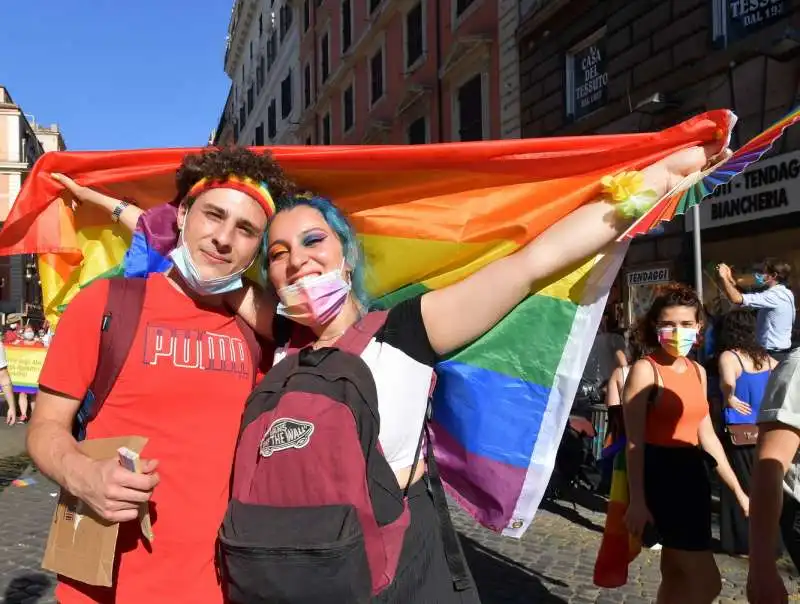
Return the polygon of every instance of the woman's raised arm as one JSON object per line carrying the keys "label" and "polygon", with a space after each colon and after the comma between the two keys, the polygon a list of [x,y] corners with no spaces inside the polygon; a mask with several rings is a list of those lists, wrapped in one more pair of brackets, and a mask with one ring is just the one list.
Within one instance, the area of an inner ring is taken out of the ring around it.
{"label": "woman's raised arm", "polygon": [[71,192],[77,204],[86,203],[107,210],[110,215],[117,211],[119,222],[132,233],[135,229],[139,218],[144,211],[128,202],[106,195],[87,187],[80,185],[66,175],[54,173],[50,176]]}
{"label": "woman's raised arm", "polygon": [[[526,297],[534,284],[596,254],[620,236],[631,222],[620,218],[610,201],[599,200],[579,208],[546,230],[530,243],[515,253],[488,265],[462,281],[445,288],[426,293],[422,299],[422,314],[428,336],[434,350],[440,355],[445,355],[471,342],[484,334]],[[652,189],[659,198],[676,186],[687,176],[702,170],[719,151],[719,144],[693,147],[674,153],[642,171],[646,189]]]}

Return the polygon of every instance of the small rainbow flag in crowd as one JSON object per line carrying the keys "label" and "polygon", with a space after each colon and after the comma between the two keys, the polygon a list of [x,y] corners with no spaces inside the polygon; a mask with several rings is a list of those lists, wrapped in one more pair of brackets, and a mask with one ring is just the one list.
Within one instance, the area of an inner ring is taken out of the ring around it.
{"label": "small rainbow flag in crowd", "polygon": [[[735,118],[729,111],[713,111],[657,133],[407,146],[370,146],[278,147],[270,149],[287,172],[301,186],[330,198],[349,215],[361,237],[370,270],[369,289],[384,305],[455,282],[492,261],[514,252],[572,211],[598,197],[602,176],[644,167],[677,150],[729,136]],[[439,364],[434,407],[434,437],[440,469],[449,491],[482,524],[507,535],[520,537],[530,524],[548,483],[560,439],[610,288],[627,247],[622,242],[533,287],[531,295],[485,336]],[[200,149],[166,149],[134,151],[53,153],[44,155],[31,171],[0,235],[0,254],[38,253],[46,314],[53,324],[79,288],[97,277],[165,270],[167,252],[175,245],[174,207],[163,205],[175,196],[174,174],[185,155]],[[49,175],[58,171],[112,196],[134,200],[147,210],[133,238],[105,215],[86,207],[73,214],[64,191]]]}
{"label": "small rainbow flag in crowd", "polygon": [[625,521],[629,500],[627,468],[624,437],[610,444],[603,452],[603,461],[613,463],[612,482],[603,537],[594,570],[594,582],[598,587],[615,588],[627,584],[628,566],[638,555],[642,548],[641,542],[628,533]]}

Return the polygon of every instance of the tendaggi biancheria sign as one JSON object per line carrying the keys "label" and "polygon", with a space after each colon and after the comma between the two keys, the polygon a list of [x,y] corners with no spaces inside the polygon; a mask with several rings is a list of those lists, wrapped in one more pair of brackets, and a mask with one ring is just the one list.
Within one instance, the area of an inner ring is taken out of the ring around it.
{"label": "tendaggi biancheria sign", "polygon": [[[800,211],[800,150],[758,162],[726,184],[721,186],[700,204],[700,220],[702,229],[706,229],[763,218],[787,214]],[[687,215],[686,230],[693,230],[693,213],[689,212]]]}

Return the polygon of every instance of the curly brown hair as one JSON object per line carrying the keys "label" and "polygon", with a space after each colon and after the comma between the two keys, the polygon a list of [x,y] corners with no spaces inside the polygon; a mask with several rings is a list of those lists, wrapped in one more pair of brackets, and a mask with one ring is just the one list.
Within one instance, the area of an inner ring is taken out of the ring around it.
{"label": "curly brown hair", "polygon": [[659,345],[656,325],[662,312],[668,308],[681,306],[693,308],[698,322],[702,321],[704,316],[702,303],[694,289],[686,285],[674,282],[658,287],[653,303],[647,313],[637,324],[637,340],[645,349],[650,350],[656,349]]}
{"label": "curly brown hair", "polygon": [[289,179],[268,150],[257,154],[244,147],[232,146],[219,149],[209,149],[186,156],[176,174],[177,195],[173,203],[180,203],[194,184],[202,178],[208,178],[214,180],[225,180],[231,175],[245,176],[260,182],[266,182],[271,195],[275,200],[295,194],[297,190],[295,183]]}
{"label": "curly brown hair", "polygon": [[751,310],[742,308],[729,311],[722,319],[716,345],[717,355],[729,350],[740,350],[749,356],[753,362],[755,369],[761,370],[764,365],[768,363],[769,354],[756,340],[756,314]]}

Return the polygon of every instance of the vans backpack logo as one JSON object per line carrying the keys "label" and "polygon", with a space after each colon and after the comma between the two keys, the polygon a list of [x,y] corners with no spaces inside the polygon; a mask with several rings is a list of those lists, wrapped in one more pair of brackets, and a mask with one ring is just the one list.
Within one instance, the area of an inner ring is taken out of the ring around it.
{"label": "vans backpack logo", "polygon": [[269,457],[276,452],[289,449],[300,449],[307,446],[314,431],[314,424],[290,418],[279,418],[272,422],[262,438],[259,449],[261,457]]}

